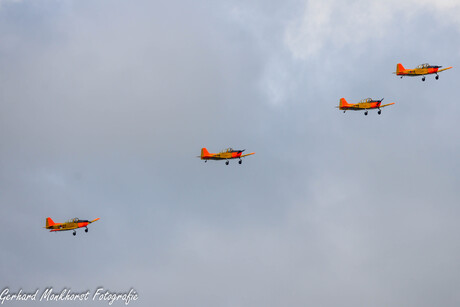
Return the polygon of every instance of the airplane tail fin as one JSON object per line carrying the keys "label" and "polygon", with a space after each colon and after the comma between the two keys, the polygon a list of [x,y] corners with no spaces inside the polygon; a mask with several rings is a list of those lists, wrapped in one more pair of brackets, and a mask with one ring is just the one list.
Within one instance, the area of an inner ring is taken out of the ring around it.
{"label": "airplane tail fin", "polygon": [[400,73],[404,72],[405,68],[404,67],[401,63],[398,63],[396,67],[396,74],[398,75]]}
{"label": "airplane tail fin", "polygon": [[209,155],[209,153],[207,149],[206,148],[202,148],[201,153],[201,158],[203,158],[205,156]]}
{"label": "airplane tail fin", "polygon": [[345,99],[346,98],[342,98],[341,97],[339,106],[340,108],[345,107],[349,105]]}
{"label": "airplane tail fin", "polygon": [[55,225],[55,223],[49,216],[46,220],[46,228],[47,228],[51,226]]}

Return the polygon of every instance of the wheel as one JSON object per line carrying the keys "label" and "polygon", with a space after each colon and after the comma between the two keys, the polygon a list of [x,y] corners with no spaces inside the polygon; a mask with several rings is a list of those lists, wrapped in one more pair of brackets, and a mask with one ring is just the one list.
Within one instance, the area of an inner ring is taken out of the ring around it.
{"label": "wheel", "polygon": [[365,111],[364,114],[366,117],[368,115],[368,111]]}
{"label": "wheel", "polygon": [[73,235],[76,236],[76,232],[74,230]]}
{"label": "wheel", "polygon": [[439,75],[436,75],[435,79],[438,80],[439,79]]}
{"label": "wheel", "polygon": [[88,232],[88,229],[86,227],[85,232]]}
{"label": "wheel", "polygon": [[381,110],[379,110],[378,112],[379,116],[381,114]]}
{"label": "wheel", "polygon": [[229,165],[229,161],[226,161],[225,164],[228,165]]}
{"label": "wheel", "polygon": [[242,164],[242,160],[238,160],[240,161],[237,163]]}
{"label": "wheel", "polygon": [[422,81],[425,81],[425,77],[422,77]]}

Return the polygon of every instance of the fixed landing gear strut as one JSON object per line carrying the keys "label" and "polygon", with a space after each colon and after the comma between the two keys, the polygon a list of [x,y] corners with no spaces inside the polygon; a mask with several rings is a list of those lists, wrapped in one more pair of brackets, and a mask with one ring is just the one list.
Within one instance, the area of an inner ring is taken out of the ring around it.
{"label": "fixed landing gear strut", "polygon": [[76,231],[73,231],[73,235],[76,236]]}
{"label": "fixed landing gear strut", "polygon": [[242,164],[242,160],[241,159],[237,162],[240,164]]}
{"label": "fixed landing gear strut", "polygon": [[425,76],[423,76],[422,79],[422,81],[425,81]]}
{"label": "fixed landing gear strut", "polygon": [[224,163],[227,165],[229,165],[229,161],[228,160]]}
{"label": "fixed landing gear strut", "polygon": [[438,80],[439,79],[439,75],[436,74],[435,79]]}
{"label": "fixed landing gear strut", "polygon": [[378,112],[379,116],[381,113],[381,109],[379,109]]}
{"label": "fixed landing gear strut", "polygon": [[365,111],[364,114],[366,117],[368,115],[368,111]]}
{"label": "fixed landing gear strut", "polygon": [[85,230],[86,234],[88,232],[88,228],[86,228]]}

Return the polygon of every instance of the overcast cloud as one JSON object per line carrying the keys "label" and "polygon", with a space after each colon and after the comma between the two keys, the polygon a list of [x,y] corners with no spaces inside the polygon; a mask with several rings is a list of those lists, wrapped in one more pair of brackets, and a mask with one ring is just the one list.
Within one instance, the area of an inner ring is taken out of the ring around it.
{"label": "overcast cloud", "polygon": [[[133,306],[458,306],[460,302],[459,178],[459,133],[460,3],[456,1],[247,1],[0,1],[0,237],[0,287],[14,291],[69,287],[74,291],[94,290],[100,286],[119,293],[134,288],[141,298]],[[230,146],[257,152],[241,164],[205,163],[196,158],[203,146],[214,152]],[[440,79],[398,78],[391,74],[399,61],[409,68],[426,62],[455,68],[440,74]],[[334,108],[343,96],[351,103],[370,96],[397,103],[377,115],[376,111],[343,113]],[[73,237],[71,232],[50,233],[42,228],[48,215],[58,222],[74,217],[101,220]],[[85,303],[64,302],[65,306],[81,306]],[[86,302],[101,307],[103,302]]]}

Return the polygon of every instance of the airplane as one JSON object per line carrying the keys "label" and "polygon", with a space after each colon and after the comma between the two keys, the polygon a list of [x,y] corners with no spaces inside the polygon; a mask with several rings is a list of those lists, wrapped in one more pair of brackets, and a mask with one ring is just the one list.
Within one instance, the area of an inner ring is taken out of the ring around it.
{"label": "airplane", "polygon": [[402,77],[399,78],[403,78],[403,76],[412,76],[410,77],[418,76],[422,76],[422,81],[425,81],[425,75],[432,74],[436,74],[435,80],[436,79],[438,81],[439,77],[438,73],[452,68],[453,67],[449,67],[442,69],[438,69],[442,67],[443,66],[431,65],[427,63],[419,65],[414,69],[405,69],[403,65],[399,62],[396,67],[396,72],[392,73]]}
{"label": "airplane", "polygon": [[365,110],[364,115],[368,115],[368,109],[378,109],[378,113],[380,116],[381,112],[381,108],[391,105],[395,104],[396,103],[391,103],[383,105],[381,105],[381,101],[382,102],[384,98],[380,100],[374,100],[371,98],[362,99],[359,103],[351,104],[347,103],[346,99],[341,97],[339,106],[335,106],[344,112],[342,113],[344,113],[348,110],[355,110],[353,111]]}
{"label": "airplane", "polygon": [[219,153],[209,153],[207,149],[206,148],[202,148],[201,152],[201,156],[197,156],[206,162],[209,160],[226,160],[225,164],[228,165],[229,163],[228,159],[239,159],[238,163],[242,165],[242,162],[241,158],[255,154],[255,152],[247,154],[241,154],[246,150],[235,150],[232,148],[228,148],[224,150]]}
{"label": "airplane", "polygon": [[63,223],[55,223],[49,216],[46,220],[46,229],[51,229],[50,232],[63,231],[74,230],[73,234],[75,237],[76,233],[75,229],[86,227],[85,232],[89,232],[87,226],[92,223],[100,219],[101,218],[97,218],[91,221],[87,220],[81,220],[78,218],[74,218],[67,221]]}

